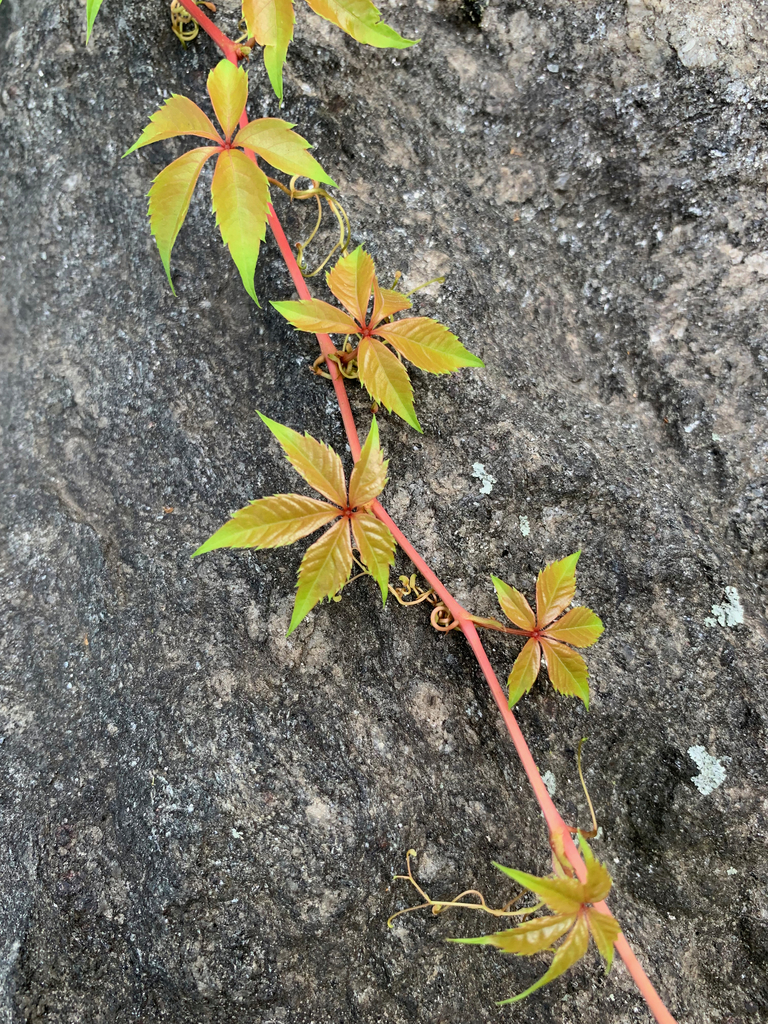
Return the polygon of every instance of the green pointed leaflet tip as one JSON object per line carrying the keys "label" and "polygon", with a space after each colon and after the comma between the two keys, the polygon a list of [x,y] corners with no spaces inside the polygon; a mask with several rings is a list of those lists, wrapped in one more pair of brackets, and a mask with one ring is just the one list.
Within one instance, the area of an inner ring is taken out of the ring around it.
{"label": "green pointed leaflet tip", "polygon": [[491,936],[479,936],[481,937],[465,938],[447,938],[443,941],[460,944],[491,944]]}

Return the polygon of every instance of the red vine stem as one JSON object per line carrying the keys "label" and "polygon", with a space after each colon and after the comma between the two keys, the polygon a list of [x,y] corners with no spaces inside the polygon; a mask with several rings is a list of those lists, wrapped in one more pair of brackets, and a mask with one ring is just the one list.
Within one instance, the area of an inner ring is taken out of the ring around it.
{"label": "red vine stem", "polygon": [[[551,836],[559,839],[580,881],[586,881],[586,868],[568,829],[553,802],[544,784],[532,754],[512,711],[469,614],[451,594],[402,532],[379,502],[375,500],[371,510],[389,528],[398,544],[458,621],[490,688],[547,824]],[[361,449],[356,425],[342,377],[334,360],[330,358],[337,350],[328,334],[316,335],[331,376],[353,460],[358,461]],[[624,936],[620,934],[615,943],[616,948],[658,1024],[677,1024],[659,996]],[[275,210],[270,203],[268,221],[300,299],[312,298]],[[221,49],[225,57],[236,64],[239,56],[237,46],[217,28],[196,6],[192,0],[178,0]],[[604,900],[594,906],[603,913],[612,914]],[[241,128],[249,121],[244,111],[239,121]]]}

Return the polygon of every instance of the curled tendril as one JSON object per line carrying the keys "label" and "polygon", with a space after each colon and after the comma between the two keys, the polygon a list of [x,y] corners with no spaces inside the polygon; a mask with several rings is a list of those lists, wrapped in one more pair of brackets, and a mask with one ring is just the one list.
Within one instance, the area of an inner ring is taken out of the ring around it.
{"label": "curled tendril", "polygon": [[[391,928],[395,919],[405,914],[431,907],[432,915],[438,915],[451,908],[478,910],[498,918],[513,917],[525,917],[537,912],[543,905],[542,901],[532,907],[518,910],[511,910],[527,893],[523,892],[500,908],[489,907],[480,891],[472,889],[465,890],[451,900],[433,900],[417,883],[412,873],[411,858],[417,856],[417,850],[411,849],[406,853],[407,875],[395,875],[393,880],[404,880],[410,882],[425,902],[416,906],[403,909],[390,916],[386,925]],[[476,901],[465,901],[465,897],[476,896]]]}
{"label": "curled tendril", "polygon": [[[177,0],[171,0],[170,9],[172,30],[182,44],[186,48],[187,43],[195,39],[199,33],[200,28],[198,23]],[[203,6],[212,13],[216,13],[216,5],[205,0],[194,0],[197,7]]]}
{"label": "curled tendril", "polygon": [[[338,250],[343,257],[347,253],[351,232],[349,219],[342,205],[315,181],[311,179],[312,187],[308,189],[297,189],[296,182],[300,176],[292,176],[288,188],[275,178],[268,177],[269,182],[282,190],[292,200],[316,199],[318,212],[314,227],[307,239],[303,242],[296,243],[297,255],[297,263],[303,276],[308,279],[320,273]],[[313,271],[308,271],[305,266],[305,251],[315,237],[321,225],[323,217],[323,207],[321,199],[325,201],[337,220],[339,232],[339,239],[322,262]]]}

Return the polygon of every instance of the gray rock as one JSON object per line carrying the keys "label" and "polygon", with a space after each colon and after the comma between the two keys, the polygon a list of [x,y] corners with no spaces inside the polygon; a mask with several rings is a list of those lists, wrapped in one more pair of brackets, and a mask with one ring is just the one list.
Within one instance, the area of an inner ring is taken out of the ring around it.
{"label": "gray rock", "polygon": [[[67,1022],[462,1022],[511,1020],[494,1002],[524,988],[545,966],[440,941],[493,928],[476,917],[409,915],[388,932],[386,918],[416,896],[393,878],[410,846],[422,851],[421,876],[435,897],[476,885],[500,903],[511,894],[490,861],[547,871],[545,827],[479,672],[460,636],[435,634],[425,611],[386,606],[363,580],[285,639],[300,549],[188,557],[228,514],[252,497],[297,488],[297,479],[256,417],[255,409],[346,449],[330,384],[310,374],[315,340],[290,331],[265,301],[294,295],[273,242],[264,244],[256,280],[262,311],[247,298],[220,242],[202,189],[176,245],[172,297],[147,227],[144,196],[154,173],[186,144],[165,143],[120,160],[164,95],[179,91],[205,104],[204,77],[218,55],[205,38],[181,50],[161,6],[106,0],[87,49],[81,4],[6,0],[0,5],[2,499],[0,1020]],[[494,614],[492,571],[530,594],[541,565],[581,547],[578,597],[605,618],[606,634],[588,654],[594,699],[589,714],[540,680],[519,708],[519,721],[568,821],[588,822],[573,755],[584,734],[586,774],[604,837],[594,845],[616,879],[610,901],[649,974],[680,1022],[754,1023],[768,1016],[765,757],[768,240],[765,197],[766,35],[756,4],[711,2],[489,3],[477,27],[456,0],[382,3],[386,19],[422,43],[402,53],[363,49],[300,6],[281,113],[314,142],[384,280],[401,269],[409,286],[446,272],[446,286],[418,294],[418,313],[439,317],[485,360],[487,369],[438,379],[413,372],[423,437],[388,416],[380,424],[392,471],[384,502],[455,594],[478,614]],[[530,999],[515,1019],[610,1024],[651,1019],[621,964],[606,979],[594,950],[571,974]],[[701,747],[724,767],[725,781],[705,797],[693,786],[689,747]],[[704,623],[729,586],[738,589],[745,622],[730,629]],[[251,113],[278,115],[259,58],[251,66]],[[291,240],[304,237],[313,212],[275,198]],[[490,635],[489,655],[504,678],[520,645]],[[474,462],[495,478],[491,493],[479,495]],[[353,409],[365,427],[369,402],[352,386]],[[233,6],[216,16],[234,34]]]}

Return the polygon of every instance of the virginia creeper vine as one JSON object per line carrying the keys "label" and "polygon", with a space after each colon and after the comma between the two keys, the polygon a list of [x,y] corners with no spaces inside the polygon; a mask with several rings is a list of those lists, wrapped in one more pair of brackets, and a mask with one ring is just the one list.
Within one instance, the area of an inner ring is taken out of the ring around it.
{"label": "virginia creeper vine", "polygon": [[[355,516],[372,515],[382,523],[434,592],[452,618],[447,628],[458,628],[464,634],[490,689],[546,822],[554,857],[555,868],[566,887],[558,895],[552,882],[508,869],[502,869],[537,893],[544,886],[554,909],[565,906],[563,892],[569,892],[573,898],[561,915],[568,917],[567,929],[563,922],[551,927],[564,928],[552,941],[562,936],[569,927],[574,929],[557,951],[555,959],[545,978],[556,975],[556,960],[568,941],[585,946],[590,929],[604,958],[609,962],[614,945],[656,1020],[660,1024],[675,1024],[674,1019],[663,1003],[619,928],[603,897],[610,885],[603,876],[608,874],[595,862],[585,842],[582,847],[583,857],[577,848],[571,834],[573,830],[566,825],[556,808],[543,782],[535,762],[510,706],[520,694],[505,694],[494,671],[478,634],[477,625],[522,634],[530,638],[525,648],[543,646],[546,654],[548,644],[559,641],[555,627],[566,628],[567,615],[558,623],[536,621],[527,602],[524,609],[511,595],[519,594],[499,580],[494,580],[505,613],[523,629],[516,630],[505,627],[496,620],[482,620],[470,614],[452,595],[394,522],[376,497],[357,508],[352,507],[352,493],[348,502],[333,498],[339,506],[326,515],[340,518],[331,530],[339,529]],[[339,353],[328,334],[319,331],[316,335],[337,399],[344,428],[354,463],[358,464],[361,458],[361,447],[356,425],[345,388],[345,380],[339,368]],[[226,59],[237,67],[239,60],[249,55],[254,37],[243,43],[228,38],[192,0],[176,0],[220,49]],[[300,300],[309,302],[313,300],[273,206],[268,203],[266,218],[288,270]],[[567,614],[582,613],[578,622],[571,621],[572,636],[568,640],[576,646],[588,646],[573,639],[575,627],[591,631],[589,642],[597,638],[599,620],[587,609],[575,609]],[[551,918],[539,918],[525,923],[520,928],[475,940],[503,946],[502,935],[538,933]],[[519,669],[521,693],[532,684],[536,674],[532,669],[532,653]],[[272,66],[266,64],[276,93],[281,94],[283,49],[278,68],[274,54]],[[90,0],[88,5],[89,33],[101,0]],[[225,126],[225,141],[219,139],[224,151],[231,152],[230,136],[233,126]],[[382,26],[401,42],[375,43],[371,45],[412,45],[412,41],[404,40],[387,27]],[[241,130],[249,124],[244,108],[238,122]],[[243,156],[258,166],[255,153],[247,149]],[[363,337],[370,337],[370,325],[362,324]],[[471,357],[464,365],[478,365],[480,361]],[[282,303],[285,309],[298,307],[299,303]],[[208,542],[200,550],[205,550],[218,545]],[[586,701],[583,690],[573,690]],[[428,900],[428,905],[438,906],[437,901]],[[276,43],[266,42],[265,51]],[[504,916],[514,912],[492,912]],[[384,595],[383,576],[379,580]],[[514,944],[518,939],[503,940]],[[409,865],[409,879],[414,882]],[[275,430],[280,425],[274,424],[269,428]],[[526,915],[531,911],[517,912]],[[167,258],[171,250],[167,246]],[[293,620],[291,628],[298,624]]]}

